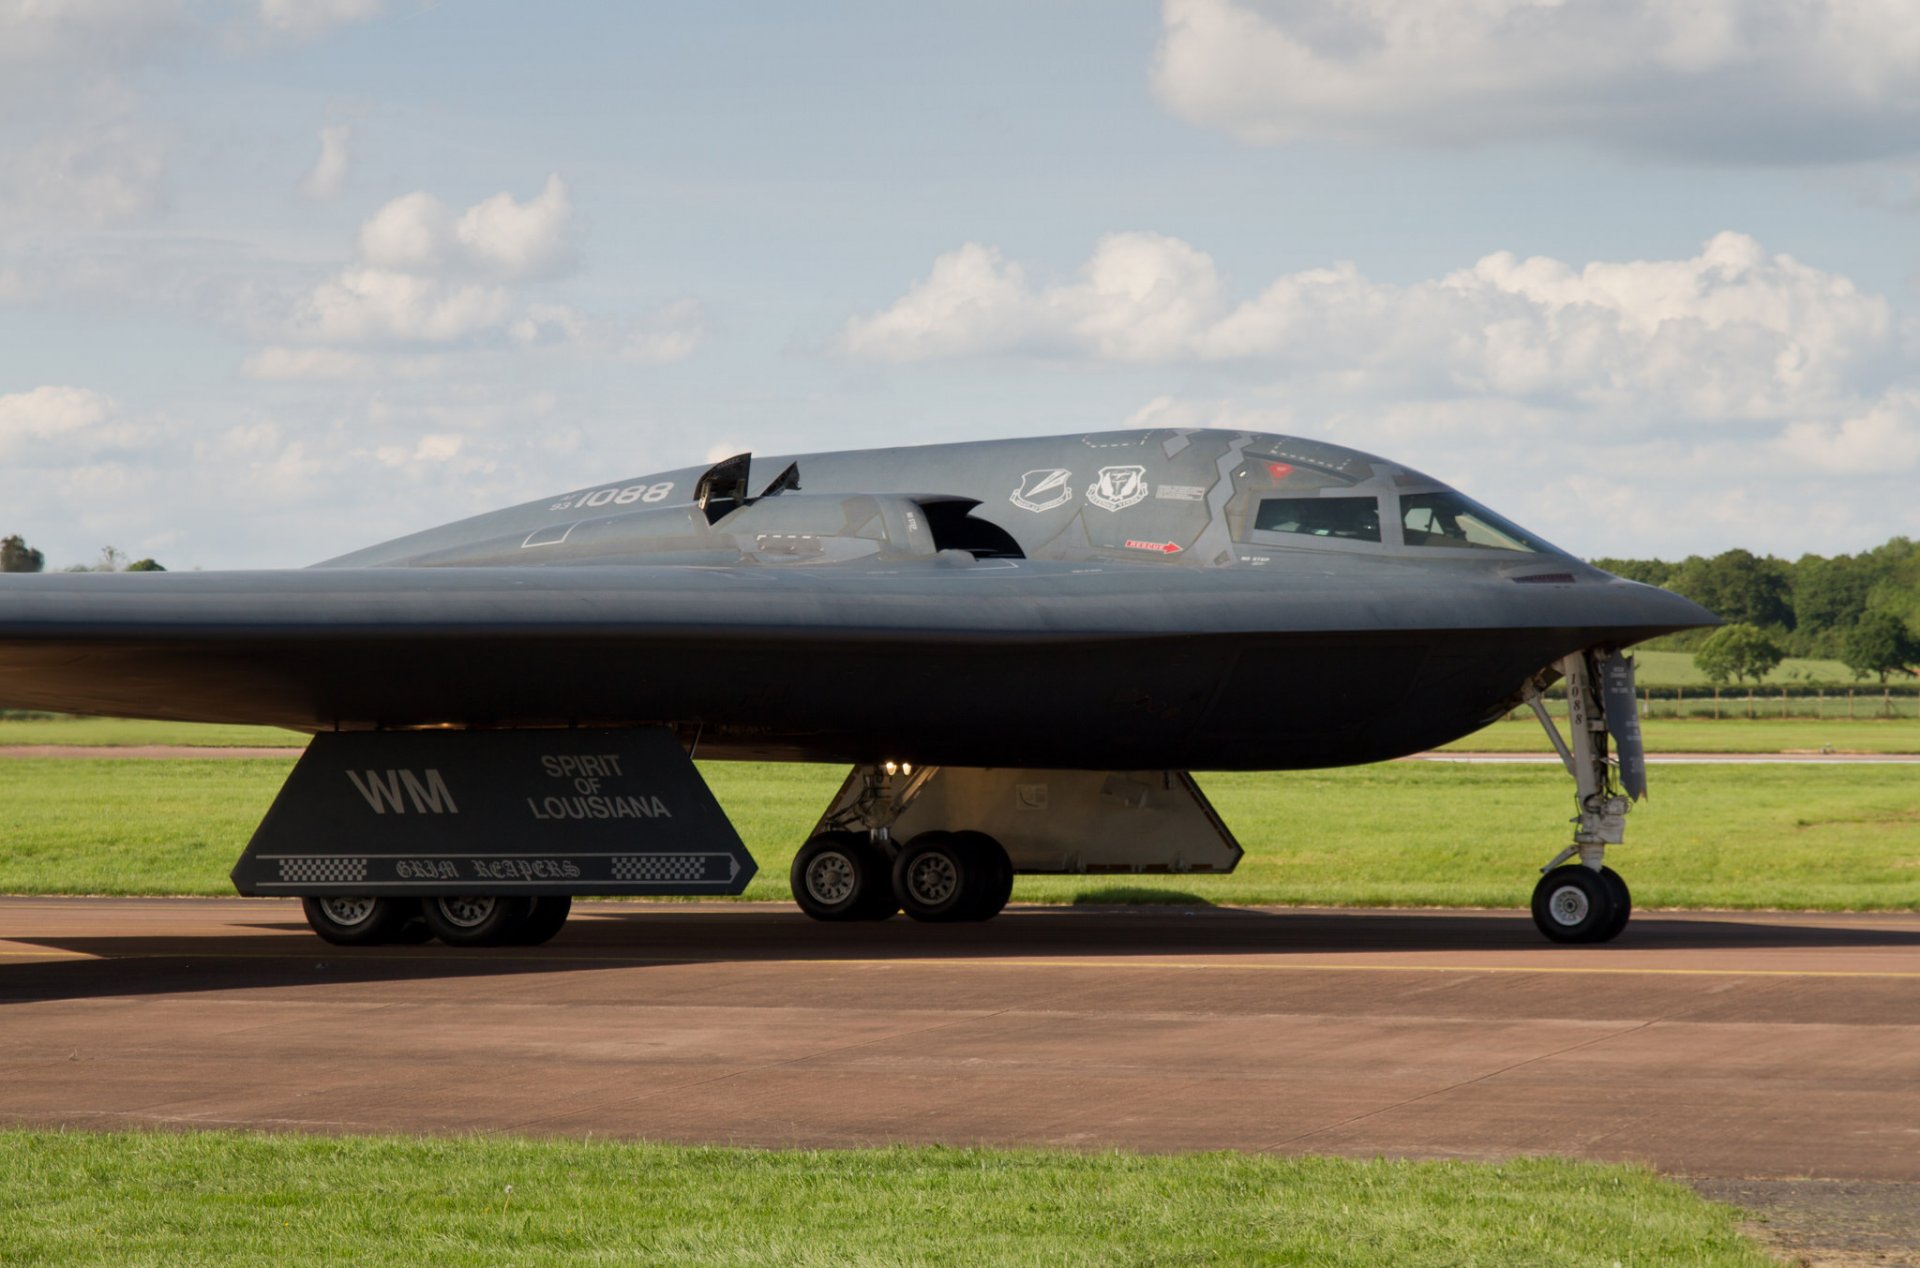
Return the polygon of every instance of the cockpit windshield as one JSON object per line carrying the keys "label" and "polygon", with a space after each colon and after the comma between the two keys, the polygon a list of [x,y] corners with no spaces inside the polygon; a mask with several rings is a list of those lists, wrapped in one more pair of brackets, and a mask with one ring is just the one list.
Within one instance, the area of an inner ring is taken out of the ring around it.
{"label": "cockpit windshield", "polygon": [[1372,542],[1381,541],[1379,502],[1376,497],[1338,497],[1264,498],[1259,502],[1254,524],[1257,531],[1297,534]]}
{"label": "cockpit windshield", "polygon": [[1400,499],[1404,539],[1408,546],[1487,549],[1532,553],[1542,553],[1550,549],[1507,520],[1456,491],[1403,494]]}

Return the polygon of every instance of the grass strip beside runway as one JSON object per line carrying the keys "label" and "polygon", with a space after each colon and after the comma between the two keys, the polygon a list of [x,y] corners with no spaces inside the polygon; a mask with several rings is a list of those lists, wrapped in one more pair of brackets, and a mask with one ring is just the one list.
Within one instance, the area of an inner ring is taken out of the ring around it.
{"label": "grass strip beside runway", "polygon": [[[1920,753],[1920,722],[1908,717],[1884,720],[1863,717],[1858,720],[1766,717],[1732,719],[1651,717],[1641,722],[1645,747],[1649,753],[1733,753],[1738,754],[1817,753],[1827,746],[1840,753],[1901,754]],[[1497,722],[1444,748],[1455,751],[1552,754],[1539,722],[1529,717]],[[1563,715],[1557,719],[1561,732],[1567,733]]]}
{"label": "grass strip beside runway", "polygon": [[855,1151],[769,1151],[555,1140],[366,1138],[214,1133],[60,1133],[0,1132],[0,1261],[11,1264],[250,1263],[478,1264],[671,1263],[717,1264],[1286,1262],[1328,1265],[1573,1263],[1761,1265],[1773,1262],[1735,1230],[1736,1213],[1640,1168],[1542,1160],[1481,1164],[1266,1157],[1219,1153],[1169,1156],[932,1148]]}
{"label": "grass strip beside runway", "polygon": [[[1557,767],[1391,764],[1331,771],[1201,775],[1201,783],[1248,853],[1233,876],[1033,877],[1020,880],[1015,901],[1169,901],[1247,904],[1518,907],[1527,901],[1535,869],[1567,839],[1572,786]],[[1920,780],[1909,767],[1686,766],[1655,769],[1652,800],[1633,812],[1627,845],[1610,854],[1644,907],[1920,910]],[[125,760],[8,759],[0,762],[0,893],[230,895],[227,874],[291,766],[285,759]],[[836,768],[800,764],[702,763],[702,771],[762,866],[746,897],[785,900],[788,863],[843,774]]]}
{"label": "grass strip beside runway", "polygon": [[149,745],[186,745],[210,747],[304,747],[309,737],[303,733],[265,726],[184,723],[127,719],[57,716],[41,716],[29,718],[0,718],[0,747],[47,745],[122,747]]}

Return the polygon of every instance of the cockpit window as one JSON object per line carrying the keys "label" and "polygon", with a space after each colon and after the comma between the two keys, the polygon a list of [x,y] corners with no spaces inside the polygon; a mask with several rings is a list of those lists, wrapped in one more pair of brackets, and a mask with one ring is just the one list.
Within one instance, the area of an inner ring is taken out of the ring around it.
{"label": "cockpit window", "polygon": [[1546,548],[1515,525],[1457,492],[1447,491],[1404,495],[1400,498],[1405,542],[1410,546],[1494,549],[1538,554]]}
{"label": "cockpit window", "polygon": [[1379,501],[1372,497],[1313,497],[1309,498],[1262,498],[1259,503],[1254,525],[1255,530],[1374,542],[1381,541]]}

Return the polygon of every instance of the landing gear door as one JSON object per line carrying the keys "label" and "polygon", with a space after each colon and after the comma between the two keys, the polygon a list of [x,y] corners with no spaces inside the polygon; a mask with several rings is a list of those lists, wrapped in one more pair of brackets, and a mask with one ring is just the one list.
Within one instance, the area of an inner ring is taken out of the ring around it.
{"label": "landing gear door", "polygon": [[1620,787],[1635,802],[1647,796],[1647,772],[1639,718],[1634,659],[1616,651],[1597,657],[1598,674],[1600,679],[1603,715],[1616,747]]}
{"label": "landing gear door", "polygon": [[238,891],[247,895],[428,895],[739,894],[754,874],[756,865],[672,732],[657,728],[613,730],[438,731],[327,733],[314,737],[231,874]]}
{"label": "landing gear door", "polygon": [[855,769],[820,822],[819,831],[858,825],[886,829],[895,840],[904,842],[927,831],[979,830],[997,839],[1021,874],[1146,873],[1231,873],[1243,851],[1188,773],[1162,770],[1107,772],[940,766],[911,777],[904,771],[879,779],[876,771]]}

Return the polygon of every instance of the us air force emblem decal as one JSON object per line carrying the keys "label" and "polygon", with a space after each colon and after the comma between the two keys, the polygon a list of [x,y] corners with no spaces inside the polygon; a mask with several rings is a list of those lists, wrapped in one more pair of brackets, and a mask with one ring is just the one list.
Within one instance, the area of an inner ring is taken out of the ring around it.
{"label": "us air force emblem decal", "polygon": [[1136,465],[1106,467],[1101,469],[1095,482],[1087,489],[1087,500],[1094,505],[1110,511],[1117,511],[1134,505],[1148,498],[1151,489],[1145,478],[1145,467]]}
{"label": "us air force emblem decal", "polygon": [[1041,512],[1063,505],[1072,498],[1072,490],[1070,485],[1071,473],[1068,469],[1035,469],[1024,473],[1020,486],[1010,495],[1010,502],[1026,511]]}

